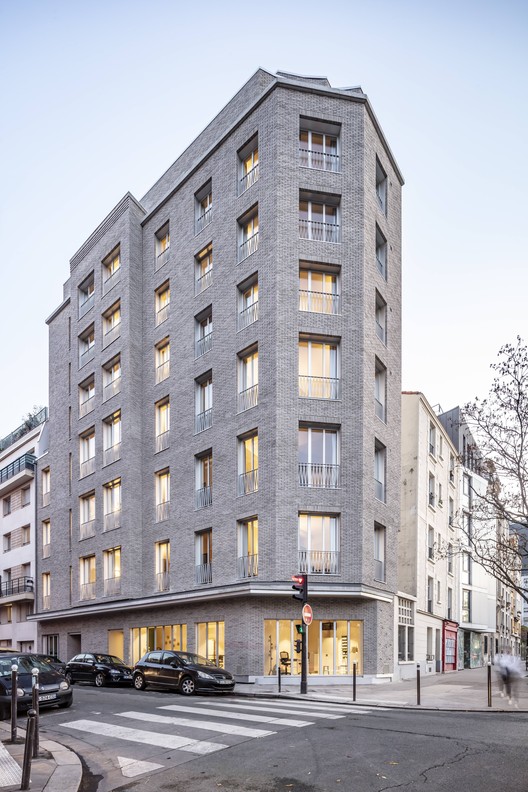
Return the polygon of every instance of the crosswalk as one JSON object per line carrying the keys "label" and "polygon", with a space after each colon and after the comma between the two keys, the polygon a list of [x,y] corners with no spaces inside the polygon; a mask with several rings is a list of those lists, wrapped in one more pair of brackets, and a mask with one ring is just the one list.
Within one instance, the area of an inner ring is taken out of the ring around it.
{"label": "crosswalk", "polygon": [[[157,762],[163,752],[182,752],[182,759],[187,754],[205,755],[220,751],[247,740],[266,738],[288,728],[301,728],[345,718],[351,711],[337,704],[307,701],[227,698],[223,699],[199,698],[155,707],[150,709],[117,711],[99,718],[91,717],[62,722],[61,727],[76,733],[82,733],[85,739],[106,750],[110,748],[115,751],[134,750],[134,761],[118,757],[124,773],[129,777],[135,772],[130,762],[137,764],[137,773],[148,772],[150,765],[143,760],[152,758],[152,747],[158,748]],[[369,708],[353,709],[354,714],[367,714]]]}

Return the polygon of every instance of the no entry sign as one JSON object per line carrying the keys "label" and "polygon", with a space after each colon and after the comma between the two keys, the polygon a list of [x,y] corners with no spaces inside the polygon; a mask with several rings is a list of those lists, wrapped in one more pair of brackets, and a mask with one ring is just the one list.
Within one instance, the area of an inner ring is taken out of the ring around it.
{"label": "no entry sign", "polygon": [[304,624],[308,626],[310,625],[313,619],[313,613],[312,608],[307,602],[302,609],[302,619]]}

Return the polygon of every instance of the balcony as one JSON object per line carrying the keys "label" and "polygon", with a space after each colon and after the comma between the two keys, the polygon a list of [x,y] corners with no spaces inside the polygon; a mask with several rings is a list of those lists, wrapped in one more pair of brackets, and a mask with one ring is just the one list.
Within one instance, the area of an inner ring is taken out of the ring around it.
{"label": "balcony", "polygon": [[42,507],[48,506],[50,503],[50,492],[49,490],[45,492],[42,492]]}
{"label": "balcony", "polygon": [[254,167],[242,176],[239,181],[238,195],[241,195],[255,183],[259,178],[259,163],[257,162]]}
{"label": "balcony", "polygon": [[117,394],[120,393],[121,375],[119,375],[105,385],[103,389],[103,402],[105,402]]}
{"label": "balcony", "polygon": [[256,384],[238,393],[237,402],[237,412],[240,413],[257,406],[258,402],[258,384]]}
{"label": "balcony", "polygon": [[79,409],[79,418],[83,417],[88,414],[94,410],[95,402],[95,398],[96,397],[92,396],[80,402]]}
{"label": "balcony", "polygon": [[195,435],[203,431],[204,431],[212,426],[212,408],[208,409],[199,413],[195,416]]}
{"label": "balcony", "polygon": [[160,572],[156,572],[156,586],[158,592],[166,591],[170,589],[170,574],[168,570]]}
{"label": "balcony", "polygon": [[196,278],[195,283],[195,296],[196,296],[206,290],[212,283],[212,267],[202,275]]}
{"label": "balcony", "polygon": [[121,457],[120,448],[121,450],[121,443],[119,442],[103,450],[103,465],[105,466],[110,464],[120,459]]}
{"label": "balcony", "polygon": [[195,223],[195,236],[199,233],[207,226],[212,222],[212,218],[213,210],[211,205],[205,212],[196,218]]}
{"label": "balcony", "polygon": [[237,332],[245,328],[258,320],[258,300],[257,300],[239,312],[237,319]]}
{"label": "balcony", "polygon": [[32,577],[24,576],[22,577],[18,577],[11,580],[5,581],[0,584],[0,598],[15,598],[18,600],[33,599],[34,595],[34,581]]}
{"label": "balcony", "polygon": [[238,475],[238,496],[243,496],[258,491],[258,468],[257,468]]}
{"label": "balcony", "polygon": [[104,579],[104,596],[107,597],[112,596],[116,596],[121,594],[121,577],[115,577],[113,578],[108,578]]}
{"label": "balcony", "polygon": [[340,296],[337,294],[305,290],[299,290],[299,310],[303,311],[337,315],[340,313]]}
{"label": "balcony", "polygon": [[0,470],[0,494],[3,494],[33,479],[35,468],[36,457],[30,454],[24,454]]}
{"label": "balcony", "polygon": [[95,599],[96,595],[95,588],[95,582],[91,582],[87,583],[80,583],[80,600],[83,601]]}
{"label": "balcony", "polygon": [[117,510],[104,514],[103,523],[103,530],[104,532],[119,528],[121,525],[121,508],[117,509]]}
{"label": "balcony", "polygon": [[239,245],[238,256],[238,263],[240,263],[252,254],[257,251],[258,247],[259,239],[259,233],[258,231],[246,239]]}
{"label": "balcony", "polygon": [[212,505],[212,486],[205,486],[195,491],[195,510],[202,509]]}
{"label": "balcony", "polygon": [[167,360],[157,366],[156,371],[156,385],[163,381],[169,377],[170,369],[170,361]]}
{"label": "balcony", "polygon": [[80,478],[84,478],[84,477],[94,473],[95,469],[95,456],[80,462]]}
{"label": "balcony", "polygon": [[156,434],[155,443],[155,452],[158,453],[168,448],[170,444],[170,431],[168,430],[157,435]]}
{"label": "balcony", "polygon": [[340,399],[340,378],[317,377],[301,375],[299,377],[299,397],[305,398],[331,399],[335,400]]}
{"label": "balcony", "polygon": [[237,558],[237,575],[238,579],[244,579],[258,576],[258,554],[242,556]]}
{"label": "balcony", "polygon": [[162,251],[157,254],[156,258],[155,267],[155,271],[157,271],[166,264],[169,258],[170,252],[170,245]]}
{"label": "balcony", "polygon": [[107,294],[120,280],[120,274],[121,276],[120,268],[118,268],[103,281],[103,296]]}
{"label": "balcony", "polygon": [[163,521],[168,520],[169,516],[170,505],[170,501],[166,501],[161,503],[156,504],[156,522],[160,522]]}
{"label": "balcony", "polygon": [[311,149],[299,148],[300,166],[309,168],[334,172],[339,172],[340,168],[340,159],[339,155],[335,153],[333,154]]}
{"label": "balcony", "polygon": [[327,223],[299,218],[299,232],[300,238],[309,240],[336,243],[340,242],[340,228],[338,224],[332,223]]}
{"label": "balcony", "polygon": [[80,524],[80,540],[83,540],[95,536],[95,520],[90,520]]}
{"label": "balcony", "polygon": [[81,368],[89,362],[94,359],[95,352],[93,343],[91,346],[85,349],[80,353],[79,358],[79,368]]}
{"label": "balcony", "polygon": [[85,316],[88,311],[93,307],[94,303],[94,294],[89,295],[83,302],[79,304],[79,319]]}
{"label": "balcony", "polygon": [[212,331],[199,338],[195,341],[195,359],[197,359],[203,355],[207,352],[211,350],[212,346]]}
{"label": "balcony", "polygon": [[212,582],[212,563],[203,563],[195,566],[195,584],[199,585],[208,584]]}
{"label": "balcony", "polygon": [[340,473],[340,465],[316,463],[299,463],[299,484],[301,487],[320,488],[330,488],[334,489],[339,487]]}
{"label": "balcony", "polygon": [[311,551],[299,551],[299,572],[302,574],[339,574],[339,565],[340,555],[339,551],[333,551],[313,550]]}

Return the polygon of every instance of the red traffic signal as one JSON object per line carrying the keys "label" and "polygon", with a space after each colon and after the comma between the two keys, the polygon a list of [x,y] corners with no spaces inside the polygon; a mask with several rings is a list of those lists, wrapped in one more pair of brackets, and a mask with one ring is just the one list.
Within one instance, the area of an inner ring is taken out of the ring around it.
{"label": "red traffic signal", "polygon": [[306,574],[298,574],[296,575],[292,575],[292,582],[293,580],[292,590],[294,590],[293,598],[300,601],[304,604],[307,600],[307,586],[308,582]]}

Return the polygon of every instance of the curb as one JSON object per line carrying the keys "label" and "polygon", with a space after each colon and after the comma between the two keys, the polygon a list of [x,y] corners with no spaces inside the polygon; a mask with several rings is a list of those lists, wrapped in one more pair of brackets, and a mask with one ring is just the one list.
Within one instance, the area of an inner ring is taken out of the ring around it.
{"label": "curb", "polygon": [[[83,770],[81,762],[76,753],[60,743],[46,739],[43,735],[38,748],[46,755],[40,755],[32,761],[30,789],[34,792],[78,792],[81,783]],[[26,730],[18,725],[17,730],[19,741],[13,744],[6,740],[3,745],[18,765],[22,768]],[[2,784],[2,778],[0,774],[0,788],[7,790],[19,790],[21,785]],[[10,738],[10,728],[3,722],[0,726],[0,732]]]}

